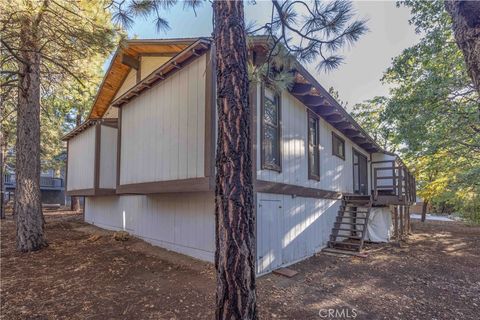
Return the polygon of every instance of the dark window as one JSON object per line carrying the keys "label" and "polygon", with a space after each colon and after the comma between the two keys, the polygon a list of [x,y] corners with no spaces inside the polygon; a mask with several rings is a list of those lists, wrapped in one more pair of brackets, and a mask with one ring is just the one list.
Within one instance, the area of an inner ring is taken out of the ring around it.
{"label": "dark window", "polygon": [[279,98],[272,90],[265,88],[263,92],[262,111],[262,169],[269,169],[279,171],[281,171],[280,135],[280,107]]}
{"label": "dark window", "polygon": [[309,112],[308,117],[308,174],[308,178],[318,180],[320,179],[320,174],[319,151],[319,118]]}
{"label": "dark window", "polygon": [[339,136],[333,132],[332,133],[332,154],[344,160],[345,160],[345,141]]}

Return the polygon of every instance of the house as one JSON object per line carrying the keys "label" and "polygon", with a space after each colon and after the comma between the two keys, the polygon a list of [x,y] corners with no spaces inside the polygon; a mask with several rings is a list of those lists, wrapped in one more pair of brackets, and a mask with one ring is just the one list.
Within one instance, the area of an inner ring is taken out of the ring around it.
{"label": "house", "polygon": [[[40,188],[42,205],[65,205],[65,188],[64,179],[60,171],[60,175],[56,174],[55,170],[51,169],[42,170],[40,176]],[[5,195],[4,201],[7,203],[14,198],[16,187],[16,177],[15,170],[7,165],[5,169],[3,184]]]}
{"label": "house", "polygon": [[[215,242],[214,192],[216,123],[214,55],[211,49],[211,40],[205,38],[159,40],[130,40],[117,51],[101,85],[87,121],[64,137],[68,144],[67,191],[69,195],[85,196],[85,220],[102,228],[127,231],[153,244],[206,261],[214,261]],[[278,94],[262,84],[252,85],[251,94],[253,133],[253,156],[257,243],[257,273],[262,274],[305,258],[328,246],[347,249],[361,250],[370,212],[377,209],[377,216],[390,215],[390,205],[394,205],[393,215],[403,224],[408,222],[406,209],[414,197],[414,179],[398,157],[383,150],[301,65],[297,63],[294,86]],[[251,50],[258,56],[265,54],[266,43],[264,38],[254,38]]]}

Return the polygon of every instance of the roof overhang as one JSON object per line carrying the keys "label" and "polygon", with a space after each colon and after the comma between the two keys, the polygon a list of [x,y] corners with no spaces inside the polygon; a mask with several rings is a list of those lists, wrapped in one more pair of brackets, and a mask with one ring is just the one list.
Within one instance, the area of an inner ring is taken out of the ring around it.
{"label": "roof overhang", "polygon": [[[351,140],[369,153],[378,152],[385,152],[375,141],[328,92],[297,60],[293,71],[295,74],[294,82],[289,90],[291,94],[312,111],[321,117]],[[269,37],[264,36],[252,38],[253,50],[268,50]]]}
{"label": "roof overhang", "polygon": [[121,43],[114,55],[98,91],[90,113],[87,119],[97,119],[101,118],[107,110],[115,96],[133,66],[125,62],[132,59],[136,59],[143,54],[151,54],[173,56],[181,52],[193,43],[199,38],[184,38],[182,39],[149,39],[143,40],[137,39],[127,40]]}

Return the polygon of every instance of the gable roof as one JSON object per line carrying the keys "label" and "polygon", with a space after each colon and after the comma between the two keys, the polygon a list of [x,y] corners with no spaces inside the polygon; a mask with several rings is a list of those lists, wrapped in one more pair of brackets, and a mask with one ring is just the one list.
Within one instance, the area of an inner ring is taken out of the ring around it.
{"label": "gable roof", "polygon": [[96,119],[101,118],[106,111],[129,72],[131,67],[122,63],[123,54],[137,59],[141,54],[169,54],[174,55],[180,53],[199,38],[185,38],[183,39],[137,39],[127,40],[119,46],[113,57],[109,67],[100,86],[89,115],[88,119]]}
{"label": "gable roof", "polygon": [[[211,38],[187,38],[180,39],[127,40],[124,45],[118,48],[113,58],[109,68],[100,87],[88,118],[88,120],[101,119],[110,105],[119,107],[156,83],[164,79],[167,74],[176,71],[182,63],[186,62],[204,52],[210,47]],[[297,61],[295,65],[295,78],[294,83],[289,92],[308,108],[320,116],[351,140],[369,152],[385,152],[376,142],[302,65]],[[170,54],[174,56],[168,61],[121,96],[115,99],[116,94],[130,71],[131,67],[122,63],[122,55],[128,55],[135,58],[142,54],[153,54]],[[257,36],[252,39],[253,50],[265,50],[268,45],[268,37],[262,36]]]}

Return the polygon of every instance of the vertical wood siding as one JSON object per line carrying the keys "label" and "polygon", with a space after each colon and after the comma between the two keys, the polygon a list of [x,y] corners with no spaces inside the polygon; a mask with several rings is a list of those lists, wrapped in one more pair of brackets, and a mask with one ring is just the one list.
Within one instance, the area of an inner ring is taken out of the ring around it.
{"label": "vertical wood siding", "polygon": [[289,195],[280,195],[257,193],[257,273],[262,274],[273,270],[279,267],[291,264],[314,254],[327,245],[333,224],[340,204],[339,200],[305,198],[301,197],[293,197]]}
{"label": "vertical wood siding", "polygon": [[141,67],[141,78],[142,80],[149,75],[154,71],[157,69],[167,61],[171,59],[171,57],[153,56],[142,56],[141,59],[140,63]]}
{"label": "vertical wood siding", "polygon": [[116,164],[117,156],[116,152],[117,148],[117,129],[108,126],[102,125],[101,130],[100,155],[100,171],[99,188],[114,189],[116,188]]}
{"label": "vertical wood siding", "polygon": [[136,70],[132,68],[129,72],[122,85],[115,95],[114,99],[116,99],[122,95],[126,92],[136,84]]}
{"label": "vertical wood siding", "polygon": [[67,191],[74,190],[88,189],[94,187],[94,168],[95,146],[95,126],[92,126],[71,139],[69,140],[68,161]]}
{"label": "vertical wood siding", "polygon": [[206,56],[202,56],[183,68],[163,82],[147,91],[122,107],[122,131],[120,171],[120,183],[124,184],[182,179],[200,177],[204,177],[205,115],[205,86]]}
{"label": "vertical wood siding", "polygon": [[215,234],[214,197],[213,193],[183,193],[177,194],[142,196],[138,195],[124,196],[86,197],[85,206],[85,221],[106,229],[115,230],[125,230],[132,234],[141,238],[149,243],[203,260],[213,262],[215,247]]}
{"label": "vertical wood siding", "polygon": [[[282,118],[281,125],[281,154],[282,172],[261,169],[261,150],[260,123],[262,119],[260,109],[257,107],[257,179],[302,186],[344,192],[353,192],[353,170],[352,147],[366,156],[369,162],[369,154],[351,141],[328,123],[321,117],[319,122],[320,132],[320,181],[308,180],[307,133],[307,108],[287,91],[283,91],[281,97]],[[332,155],[332,130],[345,140],[345,160]],[[260,86],[258,86],[257,105],[260,106]],[[369,193],[371,189],[370,175],[368,171]]]}

